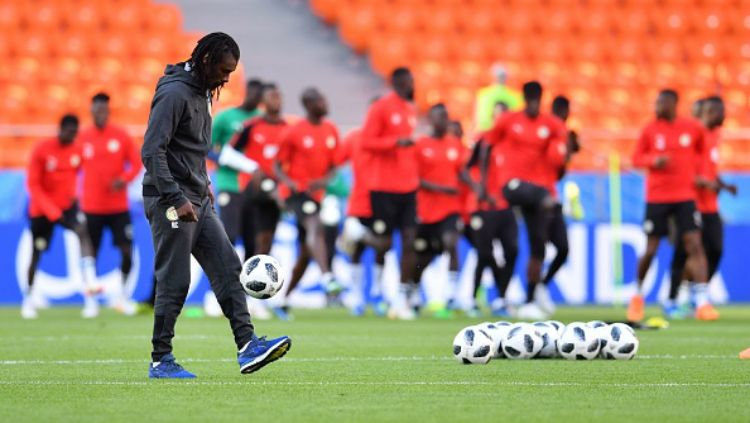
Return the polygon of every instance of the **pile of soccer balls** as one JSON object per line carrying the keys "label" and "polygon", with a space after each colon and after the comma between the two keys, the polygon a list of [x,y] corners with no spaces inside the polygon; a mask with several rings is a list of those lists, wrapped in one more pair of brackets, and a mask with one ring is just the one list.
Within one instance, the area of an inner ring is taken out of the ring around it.
{"label": "pile of soccer balls", "polygon": [[542,358],[564,358],[570,360],[590,360],[598,357],[607,359],[630,360],[637,354],[639,341],[633,329],[624,323],[616,323],[609,325],[600,321],[584,322],[575,322],[565,325],[557,321],[550,321],[530,323],[513,323],[501,321],[494,323],[484,323],[462,329],[455,337],[453,343],[453,354],[458,361],[465,364],[486,364],[493,358],[523,359]]}

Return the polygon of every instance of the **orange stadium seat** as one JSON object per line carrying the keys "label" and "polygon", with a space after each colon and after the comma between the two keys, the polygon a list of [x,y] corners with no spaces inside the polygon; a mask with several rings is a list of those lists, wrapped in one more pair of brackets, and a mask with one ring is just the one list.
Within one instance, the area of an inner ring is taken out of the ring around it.
{"label": "orange stadium seat", "polygon": [[374,31],[378,28],[379,22],[379,16],[376,12],[375,7],[368,5],[363,5],[359,6],[353,5],[347,8],[345,13],[349,18],[344,20],[339,27],[339,32],[341,36],[351,48],[360,53],[366,51],[372,38]]}
{"label": "orange stadium seat", "polygon": [[[88,99],[97,91],[108,91],[112,96],[112,105],[118,120],[125,124],[145,125],[154,86],[166,63],[186,58],[188,52],[194,47],[199,35],[181,30],[182,16],[178,7],[172,4],[157,3],[152,0],[76,0],[72,2],[65,0],[11,0],[0,3],[0,27],[4,28],[0,41],[0,109],[3,122],[13,125],[36,124],[56,124],[61,113],[72,112],[88,116]],[[0,160],[0,166],[24,165],[29,144],[17,143],[22,137],[0,137],[0,150],[12,153],[13,160]],[[231,101],[234,92],[243,90],[241,86],[227,87],[223,96]],[[137,67],[139,72],[127,71],[128,67]]]}

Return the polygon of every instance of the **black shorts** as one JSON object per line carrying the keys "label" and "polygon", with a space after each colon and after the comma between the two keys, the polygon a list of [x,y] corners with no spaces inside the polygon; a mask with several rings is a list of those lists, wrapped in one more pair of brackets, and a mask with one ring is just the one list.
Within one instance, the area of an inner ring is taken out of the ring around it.
{"label": "black shorts", "polygon": [[86,219],[84,214],[80,212],[77,202],[74,202],[69,208],[63,211],[61,218],[54,222],[50,221],[44,216],[34,217],[30,217],[30,223],[33,242],[33,248],[38,251],[46,251],[50,243],[55,225],[60,225],[67,229],[74,230],[77,225],[81,224],[85,224]]}
{"label": "black shorts", "polygon": [[133,237],[133,230],[131,217],[129,211],[111,214],[98,214],[86,213],[86,222],[88,231],[95,251],[99,250],[104,229],[107,228],[111,231],[113,238],[113,245],[118,246],[128,246],[132,245]]}
{"label": "black shorts", "polygon": [[281,217],[281,210],[276,200],[272,197],[268,191],[259,191],[254,189],[249,185],[245,192],[245,202],[244,213],[248,213],[252,215],[252,220],[253,228],[259,232],[275,231]]}
{"label": "black shorts", "polygon": [[417,224],[417,234],[414,243],[414,250],[419,254],[439,255],[444,251],[443,236],[445,233],[452,232],[459,233],[462,228],[462,222],[458,214],[453,214],[438,222],[427,224]]}
{"label": "black shorts", "polygon": [[492,256],[493,248],[493,241],[498,240],[502,243],[503,248],[506,252],[517,251],[518,247],[518,226],[515,215],[511,209],[505,209],[503,210],[496,210],[476,212],[471,216],[469,226],[474,237],[473,242],[477,251],[480,256]]}
{"label": "black shorts", "polygon": [[416,192],[402,193],[397,193],[374,191],[370,193],[371,204],[373,215],[373,232],[378,235],[390,235],[396,229],[402,230],[406,228],[412,228],[416,226]]}
{"label": "black shorts", "polygon": [[372,231],[373,229],[373,225],[374,221],[372,217],[357,217],[360,223],[361,224],[369,230]]}
{"label": "black shorts", "polygon": [[320,204],[314,199],[306,193],[298,193],[290,196],[286,201],[286,206],[288,210],[293,212],[299,225],[306,218],[318,214],[320,210]]}
{"label": "black shorts", "polygon": [[216,200],[219,210],[219,215],[229,239],[233,242],[240,236],[241,226],[241,221],[243,213],[243,193],[238,193],[225,191],[221,191],[216,195]]}
{"label": "black shorts", "polygon": [[502,188],[502,193],[510,205],[524,209],[531,208],[541,208],[543,205],[543,200],[551,195],[549,191],[541,186],[518,179],[512,179]]}
{"label": "black shorts", "polygon": [[646,208],[646,216],[643,225],[643,229],[648,236],[667,237],[669,234],[670,219],[673,219],[676,227],[676,233],[679,240],[682,234],[693,231],[699,230],[701,226],[701,216],[697,209],[694,201],[682,201],[684,202],[666,203],[647,203]]}

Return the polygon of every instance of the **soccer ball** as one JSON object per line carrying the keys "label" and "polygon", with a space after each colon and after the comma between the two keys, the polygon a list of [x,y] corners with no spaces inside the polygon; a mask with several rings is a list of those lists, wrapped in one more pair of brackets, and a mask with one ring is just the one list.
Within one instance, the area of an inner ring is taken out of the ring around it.
{"label": "soccer ball", "polygon": [[545,322],[549,325],[550,325],[555,328],[558,334],[558,338],[563,332],[565,328],[565,326],[562,322],[554,320],[549,320]]}
{"label": "soccer ball", "polygon": [[557,348],[557,344],[559,337],[559,335],[556,328],[547,322],[537,322],[532,325],[542,340],[542,346],[536,358],[554,358],[558,356]]}
{"label": "soccer ball", "polygon": [[486,322],[481,325],[490,336],[493,342],[493,347],[492,351],[493,355],[492,358],[505,358],[502,349],[502,340],[506,337],[511,325],[509,322],[502,322],[492,323]]}
{"label": "soccer ball", "polygon": [[512,323],[505,321],[498,321],[493,324],[497,333],[499,333],[500,339],[499,337],[498,349],[494,358],[505,358],[505,355],[501,345],[506,338],[508,333],[513,325]]}
{"label": "soccer ball", "polygon": [[479,326],[471,326],[461,330],[454,339],[453,344],[453,353],[455,358],[460,362],[464,364],[485,364],[489,362],[492,356],[492,350],[494,346],[492,339],[485,329]]}
{"label": "soccer ball", "polygon": [[601,356],[606,359],[629,360],[635,356],[639,347],[639,340],[634,331],[629,325],[621,323],[616,323],[609,326],[607,331],[604,332],[601,341]]}
{"label": "soccer ball", "polygon": [[255,255],[247,260],[243,265],[240,275],[240,282],[244,290],[249,296],[259,299],[267,299],[273,297],[283,287],[284,281],[284,276],[282,272],[281,266],[275,258],[267,255]]}
{"label": "soccer ball", "polygon": [[562,357],[571,360],[590,360],[596,357],[600,349],[600,343],[595,330],[584,323],[580,322],[575,322],[568,325],[558,341],[558,351]]}
{"label": "soccer ball", "polygon": [[506,338],[502,341],[502,348],[505,356],[511,359],[529,359],[535,357],[539,352],[543,345],[543,340],[533,326],[527,323],[517,323],[512,326],[509,331]]}
{"label": "soccer ball", "polygon": [[596,329],[607,326],[608,325],[604,322],[599,320],[594,320],[586,323],[589,327]]}

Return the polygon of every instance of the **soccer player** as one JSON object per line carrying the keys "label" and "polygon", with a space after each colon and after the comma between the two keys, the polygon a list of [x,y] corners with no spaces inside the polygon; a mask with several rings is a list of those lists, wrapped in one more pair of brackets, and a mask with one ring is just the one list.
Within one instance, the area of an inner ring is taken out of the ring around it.
{"label": "soccer player", "polygon": [[126,283],[132,267],[133,228],[128,206],[127,185],[137,176],[141,169],[141,163],[137,149],[125,129],[110,123],[109,96],[105,93],[99,93],[92,97],[91,109],[94,125],[82,131],[77,138],[83,149],[83,190],[81,196],[81,208],[86,215],[87,227],[95,253],[99,250],[104,229],[110,229],[115,247],[119,250],[121,258],[120,268],[122,284],[113,304],[116,310],[127,315],[134,315],[137,307],[126,292]]}
{"label": "soccer player", "polygon": [[[238,238],[242,238],[247,256],[255,250],[254,236],[244,237],[246,233],[253,234],[253,216],[247,210],[243,210],[244,199],[239,172],[236,168],[219,163],[215,176],[219,214],[230,240],[234,243]],[[245,122],[261,114],[259,107],[262,100],[263,90],[263,83],[257,79],[247,80],[245,97],[242,104],[237,107],[227,109],[218,114],[214,120],[212,130],[212,156],[217,157],[226,143],[230,141],[235,134],[242,129]]]}
{"label": "soccer player", "polygon": [[[546,182],[545,187],[557,201],[550,215],[547,228],[549,242],[556,248],[556,254],[547,269],[542,281],[545,286],[549,286],[552,280],[567,259],[569,251],[567,229],[564,218],[562,205],[559,201],[556,184],[565,175],[567,165],[573,153],[579,150],[576,131],[568,131],[566,154],[565,161],[561,164],[557,160],[542,167]],[[552,106],[552,114],[565,123],[569,117],[570,105],[569,99],[564,96],[558,96],[553,99]],[[556,308],[550,300],[545,311],[552,314]]]}
{"label": "soccer player", "polygon": [[[436,256],[447,252],[450,259],[448,276],[449,290],[448,300],[454,300],[458,285],[458,253],[457,248],[460,226],[461,199],[459,192],[466,155],[465,149],[458,138],[448,134],[449,116],[444,104],[436,104],[431,107],[428,115],[431,128],[431,135],[419,138],[415,147],[416,164],[420,183],[417,195],[417,216],[419,222],[415,241],[413,247],[417,255],[415,274],[415,281],[419,283],[425,269]],[[418,299],[413,298],[410,305],[418,307]],[[414,291],[415,297],[419,291]]]}
{"label": "soccer player", "polygon": [[409,303],[410,293],[417,289],[414,276],[415,256],[413,246],[416,234],[416,192],[419,186],[419,180],[416,167],[412,134],[416,125],[416,111],[413,104],[414,94],[414,79],[409,69],[402,67],[394,70],[391,75],[392,92],[380,98],[370,106],[362,131],[362,146],[370,155],[370,162],[368,168],[370,175],[370,196],[373,215],[373,230],[380,239],[379,245],[389,245],[394,230],[399,229],[401,237],[400,284],[398,295],[393,302],[389,311],[389,317],[405,320],[411,320],[417,317]]}
{"label": "soccer player", "polygon": [[27,186],[30,198],[29,211],[32,240],[32,256],[28,271],[28,290],[23,301],[21,312],[23,318],[32,319],[38,316],[33,300],[35,275],[41,254],[48,249],[55,226],[59,225],[75,232],[79,239],[81,251],[81,273],[84,284],[84,307],[81,314],[85,318],[92,318],[98,316],[99,308],[95,295],[101,291],[96,279],[95,252],[86,225],[85,216],[79,210],[76,198],[77,175],[82,163],[82,152],[79,144],[74,142],[79,129],[79,119],[74,115],[65,115],[61,119],[57,138],[40,142],[32,151],[27,174]]}
{"label": "soccer player", "polygon": [[[264,87],[262,97],[265,111],[261,116],[248,121],[229,143],[229,147],[244,154],[255,163],[256,168],[246,188],[243,210],[247,210],[253,221],[250,225],[243,225],[242,232],[243,241],[246,245],[245,260],[255,254],[269,254],[272,246],[274,234],[282,213],[278,204],[277,178],[274,167],[275,160],[280,148],[282,134],[287,130],[288,125],[282,116],[282,96],[276,84],[268,83]],[[254,245],[254,250],[246,249]]]}
{"label": "soccer player", "polygon": [[563,124],[558,118],[540,111],[542,87],[536,80],[523,84],[523,93],[526,104],[524,110],[502,114],[486,135],[486,139],[493,146],[493,150],[498,149],[494,154],[503,154],[505,158],[502,167],[494,166],[500,174],[496,177],[505,184],[502,189],[503,195],[510,205],[519,208],[525,222],[531,253],[527,266],[527,303],[518,310],[519,317],[538,320],[546,317],[551,301],[541,276],[547,238],[547,224],[550,214],[556,203],[554,198],[547,188],[543,170],[546,166],[563,164],[566,154],[567,132]]}
{"label": "soccer player", "polygon": [[[376,298],[381,297],[382,278],[385,255],[390,246],[379,246],[372,230],[372,212],[368,182],[369,172],[368,173],[369,153],[362,148],[361,143],[362,130],[358,128],[348,133],[342,140],[337,151],[336,165],[339,166],[348,161],[351,161],[352,179],[352,184],[342,233],[338,243],[340,249],[347,253],[350,257],[351,275],[352,285],[358,296],[351,310],[353,315],[360,316],[364,314],[368,295],[364,290],[364,268],[361,262],[361,258],[368,246],[374,248],[376,252],[375,262],[373,268],[370,296]],[[376,314],[383,315],[386,311],[384,302],[380,302],[375,305],[374,310]]]}
{"label": "soccer player", "polygon": [[627,312],[628,321],[641,321],[644,316],[644,303],[643,282],[660,242],[668,233],[669,219],[675,220],[678,242],[683,244],[687,255],[687,264],[695,281],[696,317],[700,320],[717,320],[720,314],[710,304],[707,293],[708,283],[707,263],[701,239],[700,214],[696,208],[694,184],[703,161],[705,144],[704,130],[697,121],[677,117],[678,94],[673,90],[665,89],[660,92],[655,103],[655,119],[644,128],[633,153],[633,165],[647,170],[646,181],[646,215],[643,227],[647,237],[646,251],[638,262],[637,273],[638,291],[631,299]]}
{"label": "soccer player", "polygon": [[[720,129],[725,117],[723,100],[716,96],[700,100],[699,116],[705,129],[704,138],[703,161],[700,173],[695,180],[697,199],[697,208],[701,215],[701,224],[702,242],[707,261],[707,280],[711,280],[717,270],[723,251],[723,225],[718,206],[718,196],[721,191],[727,191],[733,195],[737,195],[737,187],[722,180],[718,174],[717,168],[719,156],[719,145]],[[683,243],[676,243],[671,268],[671,281],[669,297],[663,306],[665,315],[669,318],[678,319],[685,317],[685,311],[676,304],[678,291],[683,278],[683,273],[688,256]]]}
{"label": "soccer player", "polygon": [[[335,156],[339,139],[338,131],[334,124],[324,118],[329,113],[326,98],[316,88],[308,88],[302,93],[301,101],[306,113],[306,118],[290,126],[282,137],[280,148],[275,164],[275,172],[282,184],[281,194],[286,206],[296,217],[299,236],[300,251],[288,289],[285,294],[287,298],[299,282],[309,262],[311,256],[318,265],[322,273],[321,281],[329,295],[338,294],[342,288],[334,277],[329,264],[329,252],[326,244],[323,225],[320,219],[320,204],[326,187],[335,170]],[[284,311],[288,311],[288,306],[283,304]]]}
{"label": "soccer player", "polygon": [[236,42],[225,33],[210,33],[199,40],[188,61],[168,66],[156,87],[141,154],[146,173],[143,182],[144,207],[151,229],[155,252],[154,263],[157,285],[154,315],[152,362],[149,367],[149,378],[192,378],[196,377],[176,362],[171,350],[175,325],[189,290],[191,253],[206,273],[224,314],[229,320],[238,350],[237,357],[241,373],[251,373],[283,356],[291,346],[291,340],[285,336],[274,339],[258,338],[250,321],[245,294],[239,282],[240,260],[213,208],[213,197],[206,169],[206,157],[210,148],[211,124],[210,105],[237,66],[240,52]]}

